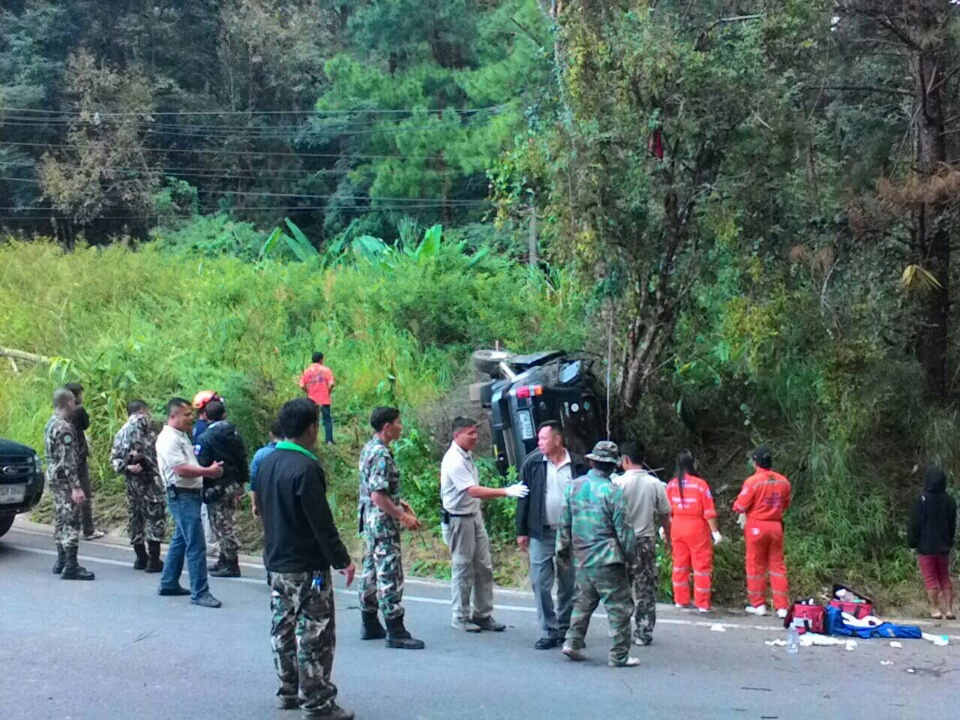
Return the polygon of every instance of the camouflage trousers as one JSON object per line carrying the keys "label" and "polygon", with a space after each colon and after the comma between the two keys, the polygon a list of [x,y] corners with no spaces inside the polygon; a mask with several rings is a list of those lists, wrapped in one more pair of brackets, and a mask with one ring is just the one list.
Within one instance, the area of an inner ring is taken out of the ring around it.
{"label": "camouflage trousers", "polygon": [[[275,665],[280,684],[277,695],[284,698],[297,698],[303,709],[322,712],[332,706],[337,694],[337,688],[330,680],[336,644],[334,596],[330,568],[323,571],[300,573],[269,573],[268,579],[271,589],[271,603],[272,615],[271,640]],[[321,588],[313,587],[315,574],[321,578]]]}
{"label": "camouflage trousers", "polygon": [[364,533],[365,551],[359,588],[359,594],[361,611],[376,613],[379,608],[385,621],[403,618],[404,610],[401,604],[404,586],[400,539],[399,535],[378,536],[365,529]]}
{"label": "camouflage trousers", "polygon": [[239,545],[234,525],[234,521],[237,505],[238,486],[231,485],[225,489],[221,499],[207,505],[210,525],[223,557],[231,563],[238,559]]}
{"label": "camouflage trousers", "polygon": [[55,542],[66,550],[78,547],[82,524],[82,512],[81,505],[75,502],[72,497],[72,487],[68,483],[60,484],[51,483],[50,488],[53,492],[55,512],[54,533]]}
{"label": "camouflage trousers", "polygon": [[656,603],[660,579],[655,537],[636,537],[636,563],[631,570],[633,586],[635,630],[634,637],[644,644],[652,643],[652,635],[656,622]]}
{"label": "camouflage trousers", "polygon": [[155,480],[145,480],[137,475],[126,475],[126,493],[128,516],[128,532],[132,546],[142,544],[148,541],[163,542],[166,534],[166,511],[165,494]]}
{"label": "camouflage trousers", "polygon": [[570,627],[565,637],[565,646],[578,650],[585,647],[585,640],[592,614],[597,608],[602,600],[607,613],[610,629],[611,647],[608,660],[619,665],[628,659],[631,640],[631,617],[633,605],[627,568],[623,563],[596,567],[578,567],[576,572],[577,594],[572,614]]}

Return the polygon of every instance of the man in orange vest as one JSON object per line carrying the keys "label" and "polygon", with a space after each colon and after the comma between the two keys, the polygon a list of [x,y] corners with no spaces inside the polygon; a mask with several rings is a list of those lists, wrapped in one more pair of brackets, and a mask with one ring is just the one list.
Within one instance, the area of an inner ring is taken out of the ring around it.
{"label": "man in orange vest", "polygon": [[306,392],[307,396],[320,407],[326,444],[334,444],[333,433],[333,423],[331,413],[331,391],[336,383],[332,370],[323,364],[324,356],[322,352],[314,352],[312,358],[312,364],[303,371],[299,383],[300,387]]}
{"label": "man in orange vest", "polygon": [[746,479],[733,507],[733,511],[740,514],[746,542],[746,580],[749,605],[745,609],[747,613],[758,616],[766,615],[766,589],[768,574],[773,597],[773,605],[779,618],[786,618],[789,601],[789,590],[783,551],[783,514],[789,507],[791,500],[791,485],[787,478],[772,470],[772,456],[768,449],[761,446],[750,453],[749,458],[755,473]]}

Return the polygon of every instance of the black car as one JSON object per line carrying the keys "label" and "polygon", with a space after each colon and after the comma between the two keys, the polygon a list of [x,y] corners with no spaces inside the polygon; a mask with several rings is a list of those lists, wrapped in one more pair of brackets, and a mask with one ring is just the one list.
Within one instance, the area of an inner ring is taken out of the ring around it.
{"label": "black car", "polygon": [[537,447],[536,429],[541,423],[552,420],[561,423],[567,448],[576,453],[584,454],[590,451],[596,442],[605,438],[604,388],[592,370],[593,358],[559,351],[548,351],[525,355],[513,355],[500,351],[483,350],[473,354],[474,368],[491,379],[474,386],[474,394],[484,407],[490,409],[490,425],[495,459],[499,472],[506,474],[510,466],[518,467],[525,457]]}
{"label": "black car", "polygon": [[44,488],[44,476],[40,457],[35,450],[28,446],[8,440],[0,438],[0,538],[11,528],[17,514],[29,511],[40,501]]}

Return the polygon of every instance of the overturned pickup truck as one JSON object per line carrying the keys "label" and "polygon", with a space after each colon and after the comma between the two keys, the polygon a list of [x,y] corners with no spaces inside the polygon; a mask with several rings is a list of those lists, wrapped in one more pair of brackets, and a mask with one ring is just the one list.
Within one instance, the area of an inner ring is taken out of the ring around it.
{"label": "overturned pickup truck", "polygon": [[604,422],[603,387],[592,370],[593,358],[554,350],[525,355],[513,355],[507,352],[494,350],[482,350],[474,353],[472,359],[474,367],[481,375],[490,378],[471,386],[471,398],[490,410],[490,425],[494,454],[498,470],[505,475],[511,466],[518,467],[528,453],[537,448],[537,427],[542,423],[553,420],[561,424],[567,447],[573,452],[584,455],[594,444],[605,437]]}

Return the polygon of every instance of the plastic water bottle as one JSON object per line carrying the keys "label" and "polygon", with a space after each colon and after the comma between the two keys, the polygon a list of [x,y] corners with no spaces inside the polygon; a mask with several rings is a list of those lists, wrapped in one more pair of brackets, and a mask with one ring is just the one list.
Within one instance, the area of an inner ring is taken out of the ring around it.
{"label": "plastic water bottle", "polygon": [[788,628],[787,633],[786,647],[785,649],[787,653],[794,654],[798,653],[800,645],[799,640],[799,634],[797,628],[792,625]]}

